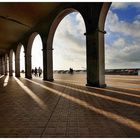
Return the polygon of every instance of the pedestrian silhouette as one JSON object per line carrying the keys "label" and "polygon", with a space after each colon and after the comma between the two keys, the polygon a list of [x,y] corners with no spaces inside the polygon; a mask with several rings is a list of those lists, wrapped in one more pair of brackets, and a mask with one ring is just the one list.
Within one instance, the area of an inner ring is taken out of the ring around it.
{"label": "pedestrian silhouette", "polygon": [[71,67],[69,70],[70,75],[71,74],[73,74],[73,69]]}
{"label": "pedestrian silhouette", "polygon": [[38,76],[37,72],[37,68],[35,67],[34,73],[35,71],[35,76]]}
{"label": "pedestrian silhouette", "polygon": [[40,77],[42,73],[42,70],[39,66],[38,70],[39,76]]}

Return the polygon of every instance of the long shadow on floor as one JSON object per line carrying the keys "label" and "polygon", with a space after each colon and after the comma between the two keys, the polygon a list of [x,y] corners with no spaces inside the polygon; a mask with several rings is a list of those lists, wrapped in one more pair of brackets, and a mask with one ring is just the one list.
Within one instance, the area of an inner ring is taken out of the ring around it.
{"label": "long shadow on floor", "polygon": [[[87,110],[90,111],[91,115],[93,112],[98,114],[95,115],[98,119],[97,115],[105,117],[107,120],[108,118],[110,122],[117,123],[123,132],[129,137],[136,137],[140,135],[140,127],[139,120],[140,122],[139,116],[140,110],[139,112],[139,107],[138,107],[131,105],[121,103],[112,101],[107,99],[98,97],[93,95],[86,94],[86,92],[82,93],[82,90],[78,91],[79,89],[78,85],[77,88],[78,90],[68,88],[54,83],[48,82],[44,82],[37,80],[27,80],[26,78],[26,82],[24,81],[28,86],[28,82],[31,83],[33,83],[37,85],[42,88],[42,87],[52,94],[54,94],[63,98],[70,101],[79,106],[81,106]],[[90,88],[90,93],[91,92],[103,95],[102,94],[105,92],[100,93],[100,92],[97,93],[97,90],[92,90]],[[133,98],[128,96],[127,95],[128,102],[130,97],[131,98]],[[107,130],[109,126],[107,124],[106,126]],[[89,89],[85,88],[84,90],[89,90]],[[94,122],[95,117],[93,117],[94,119],[93,118]],[[105,132],[99,131],[103,133]]]}

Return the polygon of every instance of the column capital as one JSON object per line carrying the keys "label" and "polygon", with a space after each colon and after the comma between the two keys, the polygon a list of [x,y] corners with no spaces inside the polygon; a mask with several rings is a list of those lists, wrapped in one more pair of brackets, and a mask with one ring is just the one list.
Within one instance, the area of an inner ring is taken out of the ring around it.
{"label": "column capital", "polygon": [[32,57],[32,55],[30,54],[25,54],[24,57],[29,56],[27,57]]}
{"label": "column capital", "polygon": [[42,49],[42,51],[46,51],[55,50],[52,48],[46,48]]}
{"label": "column capital", "polygon": [[106,34],[106,31],[105,30],[97,29],[97,31],[102,33],[105,34]]}
{"label": "column capital", "polygon": [[95,31],[91,32],[87,32],[83,34],[86,36],[91,36],[95,34],[95,32],[99,32],[105,34],[106,34],[106,31],[105,30],[95,29]]}

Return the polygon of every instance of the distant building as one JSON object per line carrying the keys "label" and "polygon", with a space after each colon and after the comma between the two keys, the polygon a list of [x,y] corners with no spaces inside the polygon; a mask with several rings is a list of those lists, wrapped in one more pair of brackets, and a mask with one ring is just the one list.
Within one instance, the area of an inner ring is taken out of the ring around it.
{"label": "distant building", "polygon": [[140,70],[138,70],[138,75],[140,75]]}
{"label": "distant building", "polygon": [[119,75],[117,74],[122,75],[140,75],[140,69],[139,68],[135,68],[133,69],[107,69],[105,70],[105,74],[106,74]]}

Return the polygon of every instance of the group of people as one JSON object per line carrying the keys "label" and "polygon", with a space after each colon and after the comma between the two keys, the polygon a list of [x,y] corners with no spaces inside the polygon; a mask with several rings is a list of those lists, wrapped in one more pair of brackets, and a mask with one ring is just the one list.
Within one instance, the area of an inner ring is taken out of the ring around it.
{"label": "group of people", "polygon": [[[37,76],[41,77],[42,71],[42,70],[39,66],[38,70],[36,66],[35,69],[32,69],[32,74],[34,74],[36,78],[37,77],[39,77]],[[70,74],[73,74],[74,70],[73,72],[73,68],[70,68],[69,71]]]}
{"label": "group of people", "polygon": [[42,71],[42,70],[39,66],[38,70],[36,66],[35,69],[32,69],[32,74],[34,74],[37,78],[38,76],[41,77]]}

